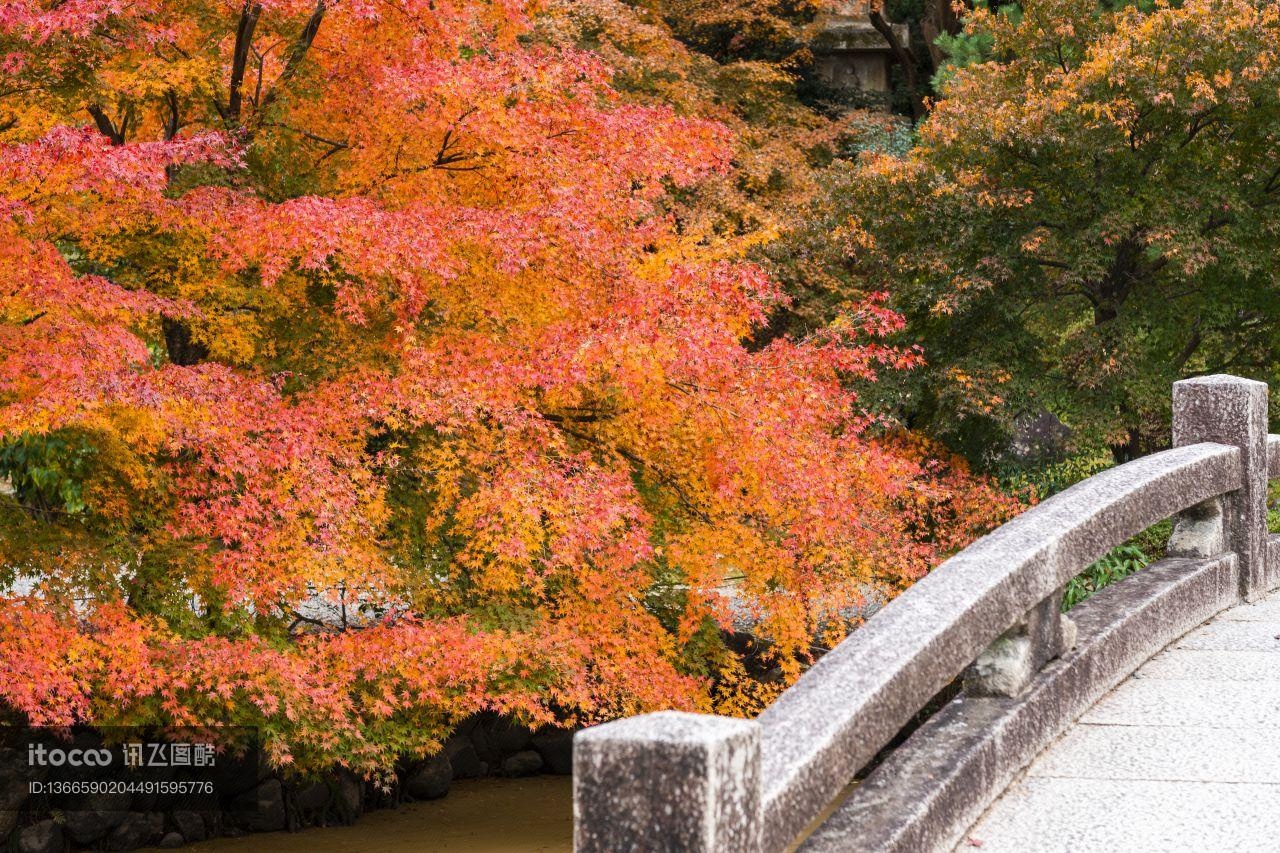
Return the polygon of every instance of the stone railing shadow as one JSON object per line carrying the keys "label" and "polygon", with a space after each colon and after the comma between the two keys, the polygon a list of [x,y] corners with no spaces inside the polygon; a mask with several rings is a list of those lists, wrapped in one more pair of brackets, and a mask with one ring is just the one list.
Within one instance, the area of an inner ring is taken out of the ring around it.
{"label": "stone railing shadow", "polygon": [[[801,850],[925,850],[949,848],[1027,763],[1093,703],[1155,652],[1229,605],[1257,598],[1276,586],[1280,541],[1266,535],[1266,488],[1271,471],[1280,473],[1280,436],[1267,436],[1267,385],[1226,375],[1178,381],[1173,388],[1173,448],[1100,473],[1035,506],[952,557],[881,610],[818,662],[754,721],[665,711],[616,721],[577,734],[574,759],[575,850],[776,852],[792,845],[920,710],[960,677],[963,689],[894,750],[801,843]],[[1063,586],[1101,555],[1153,524],[1176,517],[1168,558],[1096,594],[1063,617],[1060,606]]]}

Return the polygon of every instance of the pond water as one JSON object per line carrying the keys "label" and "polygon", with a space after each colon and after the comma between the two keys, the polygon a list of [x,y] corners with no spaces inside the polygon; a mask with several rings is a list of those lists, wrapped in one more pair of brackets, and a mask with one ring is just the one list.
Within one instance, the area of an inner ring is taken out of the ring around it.
{"label": "pond water", "polygon": [[240,838],[222,838],[182,847],[194,853],[355,853],[517,853],[569,853],[572,849],[572,790],[570,777],[540,776],[521,779],[486,779],[455,782],[448,795],[442,799],[371,811],[351,826],[307,829],[296,833],[251,834]]}
{"label": "pond water", "polygon": [[[546,775],[519,779],[488,779],[455,781],[447,797],[434,801],[405,804],[396,809],[378,809],[365,814],[352,826],[313,828],[294,833],[256,833],[237,838],[222,838],[184,846],[182,850],[197,853],[426,853],[572,853],[572,778]],[[786,851],[794,853],[802,839],[812,833],[857,786],[856,781],[847,786]]]}

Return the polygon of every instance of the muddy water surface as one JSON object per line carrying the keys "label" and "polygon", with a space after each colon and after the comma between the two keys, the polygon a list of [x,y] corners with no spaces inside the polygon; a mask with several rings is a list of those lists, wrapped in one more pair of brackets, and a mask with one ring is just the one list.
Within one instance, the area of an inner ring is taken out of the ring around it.
{"label": "muddy water surface", "polygon": [[444,799],[367,812],[352,826],[308,829],[295,833],[254,834],[235,839],[225,838],[185,846],[181,849],[197,853],[403,853],[567,853],[572,850],[572,798],[570,777],[541,776],[524,779],[489,779],[456,782]]}

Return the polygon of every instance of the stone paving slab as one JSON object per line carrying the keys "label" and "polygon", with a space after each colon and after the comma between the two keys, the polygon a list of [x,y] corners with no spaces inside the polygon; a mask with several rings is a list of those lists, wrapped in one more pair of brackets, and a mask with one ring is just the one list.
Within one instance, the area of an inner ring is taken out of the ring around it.
{"label": "stone paving slab", "polygon": [[956,851],[1039,853],[1160,853],[1236,851],[1280,852],[1280,594],[1259,603],[1234,607],[1167,647],[1092,707],[1060,740],[1043,752],[968,833]]}
{"label": "stone paving slab", "polygon": [[1274,730],[1193,727],[1079,725],[1068,731],[1058,742],[1043,753],[1028,771],[1029,777],[1271,784],[1280,782],[1280,738]]}
{"label": "stone paving slab", "polygon": [[1256,681],[1229,682],[1230,688],[1224,688],[1224,682],[1209,682],[1140,678],[1130,678],[1086,712],[1079,722],[1089,724],[1140,726],[1144,725],[1245,728],[1268,728],[1280,735],[1280,683]]}
{"label": "stone paving slab", "polygon": [[1077,853],[1227,853],[1231,851],[1273,853],[1280,848],[1280,785],[1229,784],[1165,781],[1121,781],[1090,779],[1028,778],[1005,793],[956,848],[957,853]]}
{"label": "stone paving slab", "polygon": [[1275,653],[1257,650],[1245,651],[1222,649],[1173,649],[1165,651],[1154,657],[1142,667],[1141,677],[1152,679],[1173,679],[1219,681],[1280,681],[1280,664]]}
{"label": "stone paving slab", "polygon": [[1280,652],[1280,622],[1223,620],[1211,622],[1190,633],[1177,642],[1174,647],[1180,649],[1224,649]]}
{"label": "stone paving slab", "polygon": [[1231,608],[1222,613],[1215,621],[1268,621],[1280,623],[1280,599],[1274,598],[1268,598],[1256,603],[1244,603]]}

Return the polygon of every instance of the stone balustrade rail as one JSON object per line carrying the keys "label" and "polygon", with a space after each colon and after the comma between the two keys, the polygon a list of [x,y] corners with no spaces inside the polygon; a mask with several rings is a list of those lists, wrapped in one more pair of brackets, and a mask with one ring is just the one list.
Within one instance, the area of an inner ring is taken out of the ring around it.
{"label": "stone balustrade rail", "polygon": [[[1220,374],[1185,380],[1173,386],[1173,448],[1102,472],[1040,503],[958,553],[880,610],[792,685],[756,721],[667,711],[599,725],[576,735],[574,758],[575,849],[579,851],[689,851],[759,853],[784,850],[802,838],[801,850],[946,850],[1034,757],[1100,697],[1166,644],[1227,607],[1260,598],[1280,581],[1280,538],[1266,534],[1266,491],[1269,478],[1280,475],[1280,436],[1267,434],[1267,385]],[[1132,536],[1167,518],[1176,519],[1166,558],[1091,597],[1063,616],[1062,588],[1090,564]],[[884,758],[814,829],[812,824],[922,710],[959,678],[963,689]]]}

